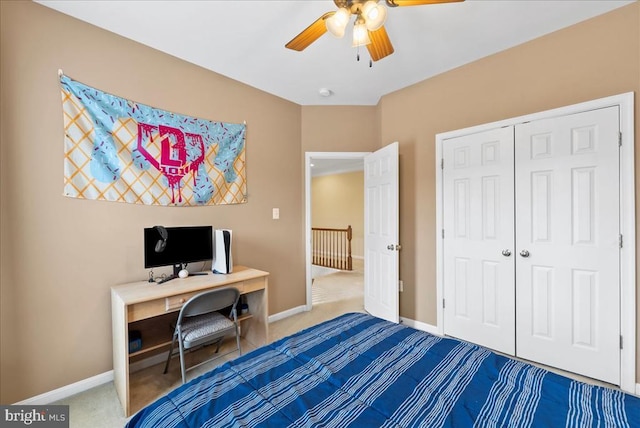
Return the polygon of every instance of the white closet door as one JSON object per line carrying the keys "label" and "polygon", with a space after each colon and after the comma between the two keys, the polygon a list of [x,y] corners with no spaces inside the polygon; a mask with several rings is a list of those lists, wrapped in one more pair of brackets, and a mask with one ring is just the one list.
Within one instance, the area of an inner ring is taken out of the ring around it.
{"label": "white closet door", "polygon": [[516,127],[516,270],[517,356],[615,384],[620,383],[619,314],[619,184],[618,107],[612,107],[553,119],[533,121]]}
{"label": "white closet door", "polygon": [[444,247],[444,333],[513,355],[515,351],[514,278],[514,213],[513,126],[447,140],[443,145]]}

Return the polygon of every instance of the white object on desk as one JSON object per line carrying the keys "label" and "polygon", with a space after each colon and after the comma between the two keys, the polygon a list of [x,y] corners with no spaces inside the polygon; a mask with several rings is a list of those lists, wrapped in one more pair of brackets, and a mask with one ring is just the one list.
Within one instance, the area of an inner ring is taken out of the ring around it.
{"label": "white object on desk", "polygon": [[212,264],[212,272],[218,274],[228,274],[233,272],[233,265],[231,248],[232,240],[232,231],[227,229],[217,229],[214,233],[214,254]]}
{"label": "white object on desk", "polygon": [[181,269],[178,274],[179,278],[183,278],[183,279],[188,277],[189,275],[189,274],[188,270],[184,269]]}

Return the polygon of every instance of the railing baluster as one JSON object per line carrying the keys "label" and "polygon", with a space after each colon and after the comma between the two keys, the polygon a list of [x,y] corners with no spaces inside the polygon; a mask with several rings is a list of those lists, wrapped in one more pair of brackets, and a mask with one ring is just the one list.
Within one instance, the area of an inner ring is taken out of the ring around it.
{"label": "railing baluster", "polygon": [[348,251],[347,270],[351,271],[353,267],[352,264],[351,246],[352,234],[352,228],[350,224],[347,229],[347,235]]}
{"label": "railing baluster", "polygon": [[312,263],[316,265],[344,270],[352,270],[351,242],[352,236],[352,229],[350,225],[345,229],[323,228],[312,228]]}

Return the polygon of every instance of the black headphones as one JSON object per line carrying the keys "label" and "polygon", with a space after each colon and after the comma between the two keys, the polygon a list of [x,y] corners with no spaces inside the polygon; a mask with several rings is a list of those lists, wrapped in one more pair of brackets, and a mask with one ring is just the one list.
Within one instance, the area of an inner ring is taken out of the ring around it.
{"label": "black headphones", "polygon": [[157,231],[161,238],[162,239],[158,240],[155,246],[155,251],[156,253],[160,253],[164,251],[166,247],[168,237],[168,233],[165,227],[161,226],[154,226],[154,229]]}

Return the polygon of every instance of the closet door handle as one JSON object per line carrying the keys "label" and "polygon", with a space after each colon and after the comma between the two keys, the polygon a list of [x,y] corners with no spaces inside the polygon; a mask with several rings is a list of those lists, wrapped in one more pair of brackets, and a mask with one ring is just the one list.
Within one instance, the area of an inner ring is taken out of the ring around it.
{"label": "closet door handle", "polygon": [[511,251],[509,249],[506,249],[502,250],[502,255],[506,257],[509,257],[511,255]]}
{"label": "closet door handle", "polygon": [[520,251],[520,255],[525,258],[529,257],[530,253],[525,249]]}

